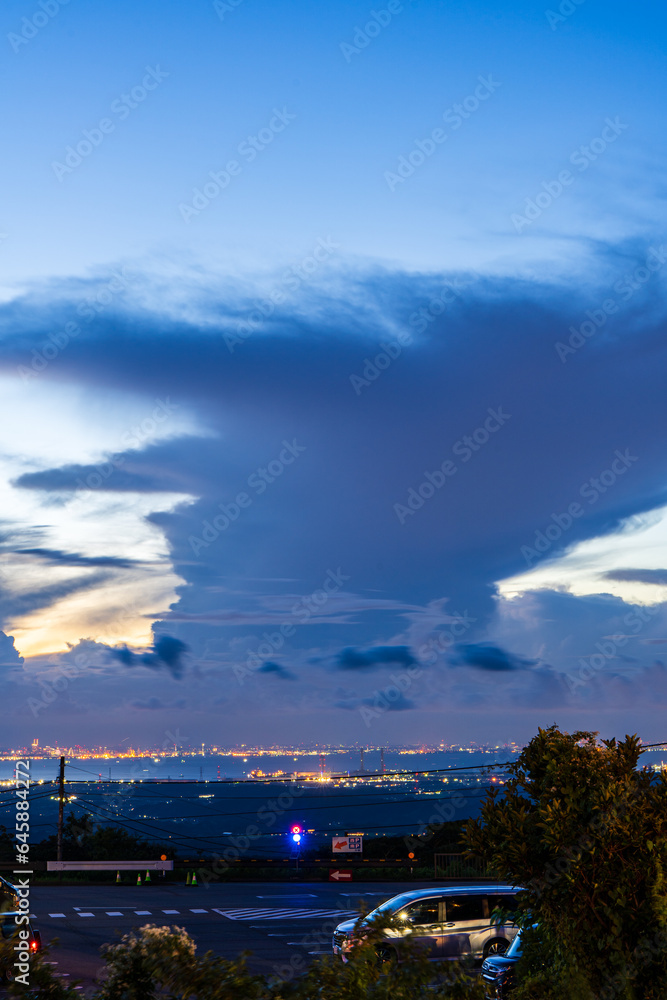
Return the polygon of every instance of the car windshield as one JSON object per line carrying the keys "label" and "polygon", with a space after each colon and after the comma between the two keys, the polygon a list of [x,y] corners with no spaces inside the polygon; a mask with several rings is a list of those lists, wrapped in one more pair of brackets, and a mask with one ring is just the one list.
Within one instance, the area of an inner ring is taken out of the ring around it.
{"label": "car windshield", "polygon": [[407,904],[415,901],[413,893],[406,893],[391,898],[378,906],[368,914],[369,918],[380,913],[385,914],[395,913]]}
{"label": "car windshield", "polygon": [[505,954],[508,958],[520,958],[522,954],[522,943],[521,934],[519,932],[513,940]]}

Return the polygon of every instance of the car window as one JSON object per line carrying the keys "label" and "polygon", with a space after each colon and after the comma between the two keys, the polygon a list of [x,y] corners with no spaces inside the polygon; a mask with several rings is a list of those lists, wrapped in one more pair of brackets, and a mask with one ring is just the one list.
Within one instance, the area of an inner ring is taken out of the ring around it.
{"label": "car window", "polygon": [[469,896],[453,896],[445,898],[446,906],[446,922],[454,922],[470,920],[479,920],[484,919],[483,904],[483,897],[480,895],[473,895]]}
{"label": "car window", "polygon": [[491,918],[494,910],[499,908],[511,914],[516,912],[517,906],[516,896],[510,894],[496,894],[487,896],[489,917]]}
{"label": "car window", "polygon": [[4,917],[0,922],[0,931],[3,938],[7,939],[12,937],[16,931],[16,924],[14,914],[10,917]]}
{"label": "car window", "polygon": [[425,899],[412,904],[401,911],[398,915],[400,919],[404,919],[411,924],[416,926],[431,925],[439,922],[439,904],[438,899]]}
{"label": "car window", "polygon": [[7,903],[15,903],[16,899],[16,891],[13,886],[4,879],[0,878],[0,902],[4,904]]}

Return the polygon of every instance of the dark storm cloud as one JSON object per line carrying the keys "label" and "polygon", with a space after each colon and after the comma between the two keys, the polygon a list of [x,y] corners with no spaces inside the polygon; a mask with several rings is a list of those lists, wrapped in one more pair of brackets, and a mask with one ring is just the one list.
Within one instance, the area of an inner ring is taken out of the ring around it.
{"label": "dark storm cloud", "polygon": [[296,679],[294,674],[282,665],[272,661],[264,661],[261,666],[257,668],[257,673],[264,674],[271,674],[275,676],[290,680]]}
{"label": "dark storm cloud", "polygon": [[154,640],[154,655],[160,663],[166,664],[171,671],[174,677],[179,678],[182,674],[184,667],[184,656],[188,649],[187,645],[179,639],[166,635],[161,635]]}
{"label": "dark storm cloud", "polygon": [[182,483],[169,476],[166,471],[159,475],[153,475],[148,472],[136,471],[108,463],[101,468],[107,467],[112,470],[104,479],[99,470],[100,466],[69,465],[37,472],[23,474],[14,481],[15,486],[26,489],[53,492],[66,492],[85,491],[102,488],[107,491],[151,493],[156,492],[171,492],[182,489]]}
{"label": "dark storm cloud", "polygon": [[[337,701],[333,707],[348,711],[358,711],[363,708],[370,709],[376,709],[377,705],[377,701],[372,698],[350,698]],[[384,712],[398,712],[412,710],[419,707],[416,703],[409,699],[402,693],[397,693],[395,697],[387,701],[382,710]]]}
{"label": "dark storm cloud", "polygon": [[126,667],[144,666],[158,670],[165,668],[169,671],[174,679],[181,679],[186,666],[185,655],[188,651],[188,646],[179,639],[166,635],[161,635],[154,640],[152,652],[136,653],[127,646],[107,647],[111,656]]}
{"label": "dark storm cloud", "polygon": [[[231,296],[216,303],[214,293],[192,290],[192,315],[208,313],[207,322],[168,317],[168,303],[155,315],[143,310],[96,321],[53,362],[53,370],[101,388],[119,386],[153,396],[170,393],[182,403],[195,405],[204,422],[221,433],[217,440],[166,443],[153,452],[152,484],[173,483],[175,472],[196,479],[200,501],[181,514],[156,518],[171,542],[177,567],[193,586],[175,613],[205,613],[202,578],[218,569],[223,545],[229,576],[238,576],[246,553],[262,565],[262,575],[295,577],[314,589],[327,567],[342,564],[357,593],[373,589],[421,602],[448,595],[455,606],[468,607],[482,626],[493,610],[493,581],[526,568],[522,551],[573,502],[581,502],[581,486],[607,468],[617,449],[633,448],[639,461],[577,519],[547,553],[614,527],[622,517],[656,506],[664,496],[664,462],[658,431],[665,413],[652,352],[661,350],[661,321],[654,312],[641,324],[642,293],[572,357],[561,363],[555,348],[601,291],[578,280],[576,289],[505,279],[443,276],[458,288],[452,305],[443,306],[443,277],[393,274],[376,269],[359,281],[339,276],[336,297],[306,292],[294,308],[278,308],[259,330],[229,351],[224,341],[246,306]],[[248,479],[277,456],[283,437],[295,437],[307,448],[300,460],[257,495]],[[447,458],[457,465],[457,473],[400,523],[395,512]],[[498,407],[511,416],[486,444],[468,453],[456,444],[475,432]],[[218,515],[222,530],[194,559],[189,537],[201,537],[203,523]],[[226,528],[218,505],[232,503],[240,490],[252,501]],[[615,258],[627,269],[628,248],[610,250],[600,263],[609,272]],[[389,340],[395,357],[384,371],[373,361]],[[402,346],[390,337],[392,329],[411,333],[413,343]],[[350,376],[366,379],[357,394]],[[288,545],[297,534],[304,544]]]}
{"label": "dark storm cloud", "polygon": [[336,670],[355,671],[366,671],[392,665],[410,666],[416,663],[415,657],[407,646],[379,646],[365,650],[361,650],[351,647],[346,647],[338,653],[335,659],[335,666]]}
{"label": "dark storm cloud", "polygon": [[453,650],[449,658],[450,664],[454,666],[467,666],[487,671],[511,671],[524,670],[536,666],[539,661],[512,654],[495,645],[486,643],[470,643],[468,644],[458,644]]}
{"label": "dark storm cloud", "polygon": [[[529,684],[534,705],[542,697],[534,661],[571,665],[594,651],[604,636],[622,629],[623,607],[569,596],[554,616],[548,599],[520,603],[529,617],[515,622],[503,617],[494,584],[527,569],[525,548],[537,550],[536,562],[588,538],[612,532],[624,518],[656,508],[666,501],[667,463],[663,439],[667,402],[663,385],[666,345],[661,272],[626,302],[612,289],[615,279],[646,256],[646,247],[603,247],[589,269],[557,282],[453,275],[402,274],[376,268],[355,279],[341,270],[328,290],[307,291],[277,308],[254,333],[228,348],[238,320],[254,307],[212,276],[207,292],[200,285],[181,289],[185,309],[154,293],[154,311],[142,306],[95,319],[34,379],[59,379],[91,388],[136,393],[150,401],[168,395],[195,414],[213,436],[163,442],[132,456],[145,485],[186,484],[197,502],[148,518],[165,535],[175,569],[184,580],[167,625],[198,657],[220,637],[213,660],[226,666],[265,644],[268,657],[290,651],[290,664],[330,663],[361,675],[381,667],[378,649],[405,650],[385,662],[402,666],[420,659],[439,620],[425,611],[439,602],[451,613],[471,616],[459,670],[444,671],[466,704],[477,696],[462,687],[467,676]],[[47,296],[0,306],[0,364],[13,375],[66,313],[66,290],[52,309]],[[557,349],[609,295],[618,299],[620,310],[562,360]],[[591,486],[626,449],[637,458],[591,499]],[[49,491],[85,467],[69,466],[20,483]],[[263,470],[276,467],[284,440],[297,440],[304,453],[274,475]],[[346,607],[324,586],[339,569],[345,577]],[[297,696],[308,679],[301,670],[298,683],[281,687]],[[583,511],[567,522],[572,503]],[[489,412],[508,414],[500,424]],[[456,472],[441,473],[448,461]]]}
{"label": "dark storm cloud", "polygon": [[64,598],[98,587],[108,578],[108,574],[102,573],[96,573],[72,581],[64,581],[24,593],[13,594],[5,592],[0,598],[0,619],[5,621],[40,610],[50,607]]}
{"label": "dark storm cloud", "polygon": [[620,581],[637,582],[662,586],[667,585],[667,570],[663,569],[659,570],[651,569],[619,569],[606,573],[604,578],[613,581]]}
{"label": "dark storm cloud", "polygon": [[56,549],[41,548],[16,549],[17,554],[33,556],[53,565],[92,567],[131,568],[141,564],[136,561],[108,556],[92,557],[84,556],[77,553],[71,553]]}

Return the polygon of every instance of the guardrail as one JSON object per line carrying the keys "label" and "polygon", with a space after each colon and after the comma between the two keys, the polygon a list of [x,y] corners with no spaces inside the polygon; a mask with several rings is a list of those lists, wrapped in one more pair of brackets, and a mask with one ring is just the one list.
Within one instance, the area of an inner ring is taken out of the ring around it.
{"label": "guardrail", "polygon": [[154,861],[138,860],[136,861],[47,861],[47,871],[52,872],[75,871],[170,871],[174,869],[174,860],[160,860]]}
{"label": "guardrail", "polygon": [[[497,882],[497,876],[486,868],[478,859],[467,859],[463,854],[434,854],[432,866],[426,859],[354,857],[350,856],[299,860],[298,872],[292,858],[241,858],[232,860],[220,877],[221,881],[265,879],[292,880],[327,880],[331,868],[351,869],[353,880],[395,879],[440,880],[448,881],[480,879]],[[31,861],[31,868],[36,873],[62,874],[80,872],[89,874],[122,871],[163,871],[169,874],[170,880],[177,880],[193,870],[209,871],[215,862],[210,858],[199,858],[192,855],[188,858],[165,861],[63,861]],[[0,862],[0,872],[10,873],[16,868],[15,861]]]}
{"label": "guardrail", "polygon": [[434,878],[455,879],[488,878],[492,879],[496,877],[479,858],[468,858],[462,854],[434,854]]}

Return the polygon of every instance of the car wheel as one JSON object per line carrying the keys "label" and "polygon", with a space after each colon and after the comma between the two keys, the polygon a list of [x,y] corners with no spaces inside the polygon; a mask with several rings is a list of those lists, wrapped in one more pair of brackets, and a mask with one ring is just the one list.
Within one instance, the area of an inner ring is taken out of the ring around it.
{"label": "car wheel", "polygon": [[379,946],[376,950],[379,963],[384,966],[395,963],[399,960],[395,949],[389,946]]}
{"label": "car wheel", "polygon": [[503,955],[507,950],[509,946],[509,942],[507,940],[498,938],[490,941],[484,946],[483,953],[483,958],[485,959],[492,955]]}

